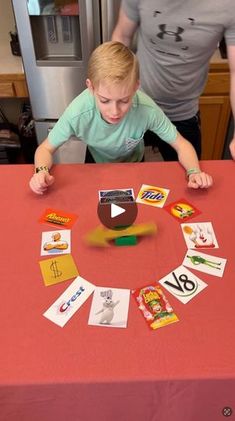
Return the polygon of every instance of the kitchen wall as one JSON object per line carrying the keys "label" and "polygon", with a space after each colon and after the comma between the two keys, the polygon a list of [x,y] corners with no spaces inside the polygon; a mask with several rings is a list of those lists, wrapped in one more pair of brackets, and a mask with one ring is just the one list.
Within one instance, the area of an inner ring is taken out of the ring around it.
{"label": "kitchen wall", "polygon": [[[2,54],[5,54],[5,46],[7,46],[7,50],[11,55],[10,42],[10,38],[9,31],[15,31],[15,23],[11,0],[0,0],[0,59],[1,73],[5,73],[3,66],[1,64],[3,59]],[[16,124],[20,113],[22,108],[22,100],[18,99],[6,99],[0,98],[0,106],[3,110],[7,117],[11,122]],[[4,48],[1,47],[4,45]]]}
{"label": "kitchen wall", "polygon": [[15,25],[14,17],[12,9],[11,0],[0,0],[0,11],[1,9],[0,18],[0,38],[2,43],[2,41],[7,42],[9,42],[10,38],[9,37],[9,31],[12,30],[14,31]]}

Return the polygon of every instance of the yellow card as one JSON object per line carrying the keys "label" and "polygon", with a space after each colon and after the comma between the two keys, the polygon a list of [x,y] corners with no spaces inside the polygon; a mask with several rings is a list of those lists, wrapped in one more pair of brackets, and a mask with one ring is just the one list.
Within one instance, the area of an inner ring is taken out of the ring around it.
{"label": "yellow card", "polygon": [[45,286],[47,286],[59,283],[64,281],[78,276],[79,274],[75,263],[73,259],[72,255],[68,254],[69,255],[55,256],[52,258],[45,260],[39,261],[39,263],[41,270]]}
{"label": "yellow card", "polygon": [[154,186],[143,184],[138,194],[136,201],[136,203],[140,203],[156,207],[163,207],[164,205],[170,190],[168,189]]}

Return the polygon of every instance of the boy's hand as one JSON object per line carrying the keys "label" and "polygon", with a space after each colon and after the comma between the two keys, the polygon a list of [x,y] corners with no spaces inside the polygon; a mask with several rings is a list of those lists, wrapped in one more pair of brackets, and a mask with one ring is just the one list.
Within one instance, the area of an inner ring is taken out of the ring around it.
{"label": "boy's hand", "polygon": [[209,188],[213,183],[212,177],[209,175],[203,172],[201,172],[194,174],[190,174],[188,178],[188,187],[191,188],[197,189],[200,188]]}
{"label": "boy's hand", "polygon": [[41,171],[39,172],[34,174],[31,179],[29,183],[30,187],[34,193],[42,195],[46,190],[47,190],[49,186],[53,184],[55,178],[46,171]]}

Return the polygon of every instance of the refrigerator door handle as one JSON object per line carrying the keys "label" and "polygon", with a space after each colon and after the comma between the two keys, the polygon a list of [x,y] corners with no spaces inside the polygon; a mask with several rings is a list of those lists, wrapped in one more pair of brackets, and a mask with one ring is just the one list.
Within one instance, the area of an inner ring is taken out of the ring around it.
{"label": "refrigerator door handle", "polygon": [[[93,1],[89,0],[84,0],[85,10],[86,17],[85,17],[84,21],[86,21],[87,28],[86,35],[86,42],[84,46],[83,44],[84,50],[88,52],[88,58],[90,54],[94,49],[100,42],[100,38],[99,17],[99,9],[98,5],[97,0]],[[81,7],[81,2],[80,5]]]}
{"label": "refrigerator door handle", "polygon": [[121,0],[100,0],[101,6],[101,24],[102,42],[110,41],[111,39],[112,33],[117,21]]}

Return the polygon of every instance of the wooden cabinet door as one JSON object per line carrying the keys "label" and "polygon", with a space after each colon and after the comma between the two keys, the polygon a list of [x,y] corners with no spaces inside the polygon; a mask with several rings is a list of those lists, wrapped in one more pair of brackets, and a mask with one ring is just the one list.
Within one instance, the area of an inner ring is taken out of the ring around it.
{"label": "wooden cabinet door", "polygon": [[2,75],[4,74],[0,75],[0,98],[4,97],[5,98],[19,97],[20,98],[26,98],[29,96],[26,82],[24,78],[24,76],[12,75]]}
{"label": "wooden cabinet door", "polygon": [[201,127],[202,131],[202,160],[222,159],[222,155],[227,131],[228,123],[230,115],[230,101],[228,95],[224,96],[202,96],[200,99]]}

